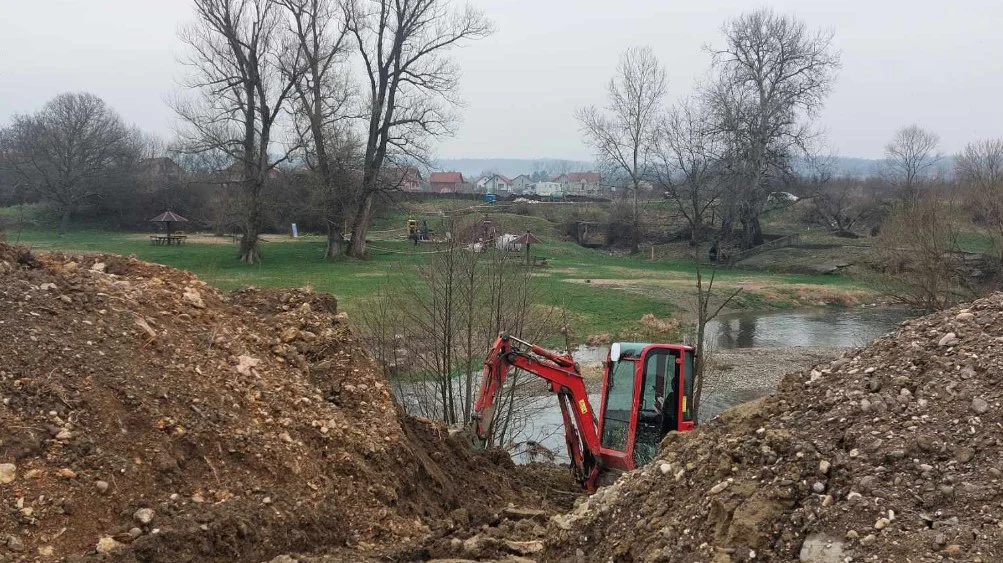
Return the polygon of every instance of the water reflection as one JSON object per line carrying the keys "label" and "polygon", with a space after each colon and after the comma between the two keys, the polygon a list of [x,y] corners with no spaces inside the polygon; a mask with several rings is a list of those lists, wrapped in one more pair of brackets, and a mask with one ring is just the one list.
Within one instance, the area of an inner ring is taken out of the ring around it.
{"label": "water reflection", "polygon": [[732,321],[718,323],[720,328],[715,332],[713,325],[708,332],[712,335],[713,346],[719,348],[750,348],[754,345],[756,333],[756,319],[748,316],[744,316]]}
{"label": "water reflection", "polygon": [[723,315],[707,324],[708,347],[720,349],[799,347],[841,348],[863,346],[891,330],[900,322],[913,315],[909,310],[898,308],[874,308],[870,309],[829,309],[767,313],[742,313]]}

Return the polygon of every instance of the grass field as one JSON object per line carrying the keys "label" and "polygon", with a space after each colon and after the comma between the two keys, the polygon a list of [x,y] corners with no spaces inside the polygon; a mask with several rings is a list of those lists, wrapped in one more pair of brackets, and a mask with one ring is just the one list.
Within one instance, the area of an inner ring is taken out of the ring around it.
{"label": "grass field", "polygon": [[[263,245],[264,263],[250,266],[236,262],[236,246],[229,239],[201,236],[182,247],[164,247],[151,245],[145,234],[86,231],[60,237],[52,233],[35,231],[9,234],[9,241],[30,245],[36,251],[104,252],[127,255],[195,272],[207,282],[225,290],[248,286],[271,287],[309,287],[336,295],[351,317],[391,277],[410,276],[414,266],[428,261],[430,245],[415,246],[392,237],[372,242],[369,260],[324,261],[322,237],[306,237],[296,240],[283,236],[269,236]],[[651,313],[661,318],[674,317],[688,320],[692,309],[695,263],[684,259],[667,259],[652,261],[640,256],[618,256],[551,239],[534,250],[534,256],[547,257],[549,265],[534,272],[540,286],[540,300],[546,304],[566,307],[573,321],[573,340],[580,341],[592,334],[608,333],[615,337],[628,336],[638,329],[641,316]],[[849,278],[837,276],[786,275],[744,270],[720,270],[717,283],[722,293],[737,287],[744,289],[734,304],[739,308],[766,309],[828,304],[850,304],[871,297],[868,292]]]}

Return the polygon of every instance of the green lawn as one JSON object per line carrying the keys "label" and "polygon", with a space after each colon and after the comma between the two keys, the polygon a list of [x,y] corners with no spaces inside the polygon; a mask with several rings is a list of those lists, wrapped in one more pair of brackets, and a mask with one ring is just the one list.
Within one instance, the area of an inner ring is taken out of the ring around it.
{"label": "green lawn", "polygon": [[[237,246],[224,239],[203,238],[204,242],[178,247],[151,246],[145,235],[95,231],[79,232],[60,237],[50,232],[9,233],[9,241],[27,244],[37,251],[104,252],[136,256],[141,259],[193,271],[208,283],[227,290],[245,286],[274,287],[309,287],[337,295],[343,309],[352,315],[391,277],[406,276],[414,265],[428,262],[431,245],[414,246],[393,236],[373,242],[370,259],[362,261],[349,259],[332,262],[323,259],[324,241],[321,237],[306,237],[295,241],[283,236],[263,244],[264,263],[251,266],[236,261]],[[534,255],[548,258],[549,266],[536,271],[542,303],[567,307],[574,322],[572,335],[576,341],[597,333],[609,333],[615,337],[627,335],[638,329],[638,320],[648,312],[659,317],[687,317],[695,279],[695,263],[684,260],[650,261],[642,257],[620,257],[547,238],[547,244],[532,248]],[[719,286],[722,291],[739,286],[744,289],[739,305],[759,308],[782,307],[802,304],[790,297],[795,289],[816,292],[862,291],[852,279],[836,276],[785,275],[739,270],[718,271]]]}

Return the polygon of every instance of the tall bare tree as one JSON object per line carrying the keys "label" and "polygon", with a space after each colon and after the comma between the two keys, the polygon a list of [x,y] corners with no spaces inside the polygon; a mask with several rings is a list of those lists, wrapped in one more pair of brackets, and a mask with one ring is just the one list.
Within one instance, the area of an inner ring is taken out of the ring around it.
{"label": "tall bare tree", "polygon": [[454,11],[447,0],[346,0],[343,4],[344,21],[361,57],[368,87],[364,102],[366,126],[366,137],[361,186],[352,223],[352,239],[347,254],[358,258],[365,257],[365,238],[372,219],[373,202],[385,179],[383,168],[388,159],[425,161],[427,154],[426,139],[451,133],[452,117],[449,111],[458,101],[455,97],[459,76],[458,69],[446,55],[450,50],[466,41],[485,37],[492,32],[491,25],[480,12],[470,5],[459,11]]}
{"label": "tall bare tree", "polygon": [[800,20],[764,8],[743,15],[726,23],[723,29],[725,39],[723,47],[711,48],[718,79],[705,91],[705,100],[712,112],[712,121],[720,133],[727,135],[730,154],[729,171],[732,176],[728,208],[732,212],[725,220],[725,236],[729,236],[735,220],[742,225],[740,245],[743,249],[763,243],[760,218],[775,187],[793,174],[792,162],[795,157],[804,154],[814,135],[810,127],[811,120],[817,116],[830,90],[840,63],[839,53],[832,46],[833,32],[811,30]]}
{"label": "tall bare tree", "polygon": [[996,254],[995,259],[1003,266],[1003,138],[969,143],[955,159],[955,175],[958,182],[968,189],[968,196],[973,222],[991,238]]}
{"label": "tall bare tree", "polygon": [[196,21],[181,31],[181,39],[188,45],[189,55],[186,62],[191,72],[184,83],[195,95],[174,101],[174,109],[185,122],[182,138],[189,152],[222,152],[232,164],[224,180],[239,186],[243,232],[239,253],[242,263],[260,262],[259,235],[263,226],[264,210],[263,191],[270,173],[292,153],[296,145],[280,148],[279,138],[280,120],[289,108],[290,95],[300,76],[295,72],[283,72],[284,68],[301,69],[302,65],[282,66],[288,59],[283,41],[279,9],[274,0],[194,0]]}
{"label": "tall bare tree", "polygon": [[34,115],[16,115],[0,135],[0,165],[18,178],[41,198],[57,206],[60,215],[59,234],[65,234],[74,211],[84,204],[95,200],[105,194],[113,174],[123,174],[142,155],[138,133],[126,126],[117,113],[98,97],[89,93],[67,93],[58,95]]}
{"label": "tall bare tree", "polygon": [[633,198],[631,245],[633,252],[637,253],[640,240],[640,216],[638,200],[642,182],[651,178],[659,130],[658,119],[667,87],[666,72],[650,47],[635,47],[623,52],[616,70],[608,85],[608,105],[602,109],[592,106],[579,110],[576,115],[587,143],[593,148],[600,163],[613,174],[626,176]]}
{"label": "tall bare tree", "polygon": [[713,210],[727,185],[722,178],[722,154],[723,148],[719,134],[710,125],[707,109],[698,102],[687,100],[678,105],[663,121],[658,150],[657,178],[659,184],[676,205],[677,209],[687,222],[690,232],[691,245],[700,245],[704,228],[708,225],[708,216]]}
{"label": "tall bare tree", "polygon": [[941,160],[942,156],[938,150],[940,139],[936,133],[924,130],[916,125],[912,125],[899,130],[885,148],[886,161],[885,165],[888,179],[898,187],[901,194],[905,200],[913,197],[921,182]]}
{"label": "tall bare tree", "polygon": [[347,189],[351,184],[346,176],[355,166],[344,161],[355,152],[347,149],[354,146],[347,122],[351,117],[349,108],[353,95],[345,62],[349,53],[348,29],[342,18],[343,13],[333,0],[277,0],[287,11],[290,37],[295,47],[286,53],[285,72],[294,79],[296,128],[306,155],[306,164],[319,176],[311,204],[320,205],[327,231],[326,257],[333,258],[343,253],[343,231],[347,209],[352,203],[354,191]]}

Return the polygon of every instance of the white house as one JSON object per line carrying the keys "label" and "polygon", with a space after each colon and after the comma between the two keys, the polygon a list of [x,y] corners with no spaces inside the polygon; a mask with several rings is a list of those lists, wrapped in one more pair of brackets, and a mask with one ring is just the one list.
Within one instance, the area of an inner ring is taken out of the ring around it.
{"label": "white house", "polygon": [[494,174],[480,178],[477,183],[478,191],[490,194],[506,194],[511,193],[511,188],[512,180],[503,175],[497,174]]}
{"label": "white house", "polygon": [[573,195],[598,196],[601,190],[600,186],[601,178],[599,172],[571,172],[560,176],[554,180],[561,183],[565,194]]}
{"label": "white house", "polygon": [[537,182],[535,185],[535,195],[543,197],[549,197],[558,198],[563,197],[562,185],[557,182]]}
{"label": "white house", "polygon": [[532,179],[526,174],[521,174],[512,180],[511,185],[512,194],[523,194],[527,193],[527,190],[533,183]]}

